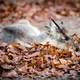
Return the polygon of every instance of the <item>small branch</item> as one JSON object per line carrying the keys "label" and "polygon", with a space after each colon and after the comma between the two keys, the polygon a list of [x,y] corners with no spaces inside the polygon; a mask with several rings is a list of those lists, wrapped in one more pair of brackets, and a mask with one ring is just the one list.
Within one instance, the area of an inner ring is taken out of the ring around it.
{"label": "small branch", "polygon": [[51,19],[56,26],[60,32],[65,38],[66,41],[71,40],[73,45],[71,45],[75,47],[75,50],[76,52],[79,51],[79,46],[76,44],[75,44],[73,39],[68,36],[67,35],[60,27],[55,21],[55,20],[51,18]]}
{"label": "small branch", "polygon": [[51,19],[56,26],[60,32],[65,38],[66,42],[67,41],[70,39],[66,34],[60,27],[55,21],[55,19],[54,21],[51,17]]}

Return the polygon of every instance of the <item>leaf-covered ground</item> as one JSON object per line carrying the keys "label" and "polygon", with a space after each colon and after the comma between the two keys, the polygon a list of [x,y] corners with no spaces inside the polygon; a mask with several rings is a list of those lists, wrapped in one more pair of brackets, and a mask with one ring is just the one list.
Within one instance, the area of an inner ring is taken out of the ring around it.
{"label": "leaf-covered ground", "polygon": [[[10,44],[4,43],[0,43],[0,76],[4,78],[6,77],[13,78],[19,78],[19,76],[25,77],[37,80],[37,77],[42,79],[46,78],[50,78],[51,80],[51,78],[57,80],[55,79],[59,80],[60,77],[61,79],[65,80],[63,79],[69,80],[67,79],[72,80],[70,79],[76,80],[74,79],[79,80],[80,78],[79,79],[80,74],[80,51],[78,51],[76,52],[70,44],[70,43],[66,45],[65,49],[60,49],[50,45],[49,43],[44,44],[46,45],[38,44],[32,44],[32,47],[28,48],[30,47],[24,47],[19,44],[14,44],[16,43]],[[80,43],[80,38],[76,38],[78,39],[77,41],[79,45]],[[22,78],[21,80],[23,80]]]}
{"label": "leaf-covered ground", "polygon": [[[33,44],[31,48],[25,47],[21,46],[23,45],[12,43],[14,44],[9,44],[2,42],[0,42],[0,80],[36,80],[80,80],[80,51],[76,52],[73,48],[71,44],[72,43],[67,43],[66,47],[64,49],[60,49],[50,45],[49,43],[44,44],[46,45],[38,44]],[[29,20],[33,22],[33,24],[39,23],[40,22],[47,21],[51,15],[51,17],[55,18],[53,19],[57,19],[70,16],[80,16],[80,1],[78,0],[72,1],[74,0],[58,0],[60,1],[54,0],[42,0],[42,2],[38,2],[37,0],[29,3],[22,1],[21,2],[18,0],[16,4],[16,5],[9,4],[7,1],[3,2],[5,0],[0,0],[0,23],[11,23],[15,22],[20,19],[24,18]],[[76,36],[75,40],[78,44],[79,48],[80,46],[80,38]]]}
{"label": "leaf-covered ground", "polygon": [[59,19],[64,17],[73,16],[80,16],[80,0],[74,0],[76,1],[70,0],[57,0],[59,1],[55,0],[34,0],[36,1],[32,0],[15,0],[13,1],[17,1],[15,5],[10,3],[6,0],[7,1],[3,0],[0,0],[0,22],[5,23],[16,22],[16,20],[23,19],[21,18],[27,19],[33,22],[34,24],[39,22],[46,21],[48,20],[50,16],[54,18],[55,19]]}

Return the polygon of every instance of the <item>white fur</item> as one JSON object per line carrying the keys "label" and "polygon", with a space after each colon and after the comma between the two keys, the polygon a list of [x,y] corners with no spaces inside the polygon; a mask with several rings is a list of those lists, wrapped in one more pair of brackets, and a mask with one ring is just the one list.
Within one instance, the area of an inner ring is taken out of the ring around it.
{"label": "white fur", "polygon": [[[32,42],[45,44],[46,42],[50,42],[49,43],[58,47],[63,48],[65,44],[63,41],[63,43],[58,40],[63,37],[62,36],[62,35],[56,31],[56,27],[54,23],[50,21],[50,23],[49,21],[47,26],[49,27],[47,29],[45,26],[46,30],[43,29],[41,30],[38,28],[32,25],[31,24],[28,20],[23,19],[21,20],[20,20],[17,22],[13,24],[7,25],[6,25],[2,28],[0,26],[0,40],[1,38],[4,42],[4,39],[7,39],[8,37],[8,35],[6,38],[6,36],[2,30],[1,29],[8,28],[15,31],[16,33],[21,32],[23,33],[23,36],[22,36],[19,34],[15,35],[15,33],[11,34],[6,31],[6,35],[7,33],[11,35],[10,36],[14,36],[11,38],[9,37],[9,39],[9,40],[14,38],[14,40],[11,40],[21,44],[25,46],[29,46],[28,43],[34,43]],[[78,23],[80,22],[80,18],[76,23],[75,20],[76,22],[75,18],[74,21],[72,20],[71,19],[72,23],[68,23],[68,21],[64,20],[66,21],[64,25],[64,27],[65,25],[67,29],[67,25],[69,29],[69,24],[71,28],[73,25],[73,24]],[[78,30],[79,30],[79,31],[77,32],[79,32],[80,34],[80,28],[79,28]],[[47,31],[51,30],[50,31],[50,32]],[[47,34],[48,32],[49,34],[50,35]],[[71,31],[70,29],[69,31]],[[80,24],[79,26],[80,27]]]}

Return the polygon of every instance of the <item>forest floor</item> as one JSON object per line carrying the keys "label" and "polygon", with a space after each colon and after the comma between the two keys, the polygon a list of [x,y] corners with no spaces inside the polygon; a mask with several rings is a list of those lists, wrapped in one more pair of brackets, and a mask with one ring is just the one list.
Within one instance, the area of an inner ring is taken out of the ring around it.
{"label": "forest floor", "polygon": [[[33,44],[32,48],[24,47],[18,44],[14,44],[0,43],[0,78],[1,76],[0,80],[72,80],[80,80],[80,56],[75,54],[77,53],[69,50],[71,48],[72,48],[70,44],[66,45],[68,47],[65,49],[60,49],[50,45],[51,44],[46,43],[45,45],[39,44]],[[36,24],[44,21],[48,21],[50,18],[51,17],[55,19],[55,20],[58,19],[65,18],[71,16],[71,17],[75,16],[80,17],[80,4],[79,0],[74,0],[76,1],[70,0],[72,1],[66,0],[59,0],[59,2],[56,0],[45,0],[42,2],[33,2],[28,3],[23,1],[17,1],[16,5],[10,4],[6,1],[2,0],[1,2],[0,0],[0,23],[2,24],[9,23],[13,23],[21,19],[26,19],[30,21],[35,25]],[[79,45],[80,47],[80,37],[79,37],[76,35],[72,36],[74,39]],[[79,54],[80,52],[80,51],[78,52]]]}
{"label": "forest floor", "polygon": [[[25,2],[21,0],[22,1],[18,0],[15,5],[11,4],[6,1],[4,2],[6,3],[2,2],[0,4],[0,22],[2,23],[6,23],[8,24],[9,22],[13,22],[12,23],[17,21],[18,20],[22,19],[26,19],[31,21],[35,24],[39,22],[47,21],[51,17],[55,19],[60,19],[64,17],[75,16],[76,16],[80,17],[80,1],[78,0],[72,1],[74,0],[69,1],[71,0],[58,0],[60,1],[54,0],[48,0],[50,1],[46,0],[40,0],[43,1],[42,3],[37,0],[36,0],[33,2],[28,3],[27,1]],[[5,0],[1,0],[3,1]]]}

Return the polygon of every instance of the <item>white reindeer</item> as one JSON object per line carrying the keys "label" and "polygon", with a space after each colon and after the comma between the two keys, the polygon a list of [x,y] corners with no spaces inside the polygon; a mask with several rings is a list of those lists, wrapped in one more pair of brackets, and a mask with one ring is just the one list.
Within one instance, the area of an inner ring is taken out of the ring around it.
{"label": "white reindeer", "polygon": [[[32,25],[31,24],[28,20],[23,19],[15,23],[7,25],[3,26],[5,25],[0,25],[0,40],[1,40],[8,43],[12,43],[14,42],[19,43],[25,46],[30,46],[30,43],[39,43],[46,44],[44,43],[48,42],[53,45],[61,48],[61,47],[63,48],[65,44],[65,42],[64,38],[61,33],[57,30],[56,26],[52,21],[48,22],[48,24],[43,26],[46,28],[41,30],[40,29]],[[73,29],[74,25],[78,27],[80,27],[79,22],[80,22],[80,18],[75,18],[71,19],[63,19],[63,20],[65,24],[63,24],[63,28],[64,27],[69,30],[69,33],[67,34],[72,34],[70,33],[74,31],[75,32],[75,28],[76,30],[78,32],[80,32],[80,28],[77,29],[75,27],[74,29]],[[71,30],[72,27],[73,30]],[[59,20],[58,23],[60,22]],[[71,20],[71,24],[70,22]],[[70,25],[70,28],[69,27]],[[61,28],[62,30],[62,27]]]}

